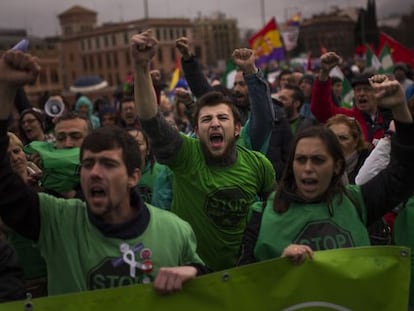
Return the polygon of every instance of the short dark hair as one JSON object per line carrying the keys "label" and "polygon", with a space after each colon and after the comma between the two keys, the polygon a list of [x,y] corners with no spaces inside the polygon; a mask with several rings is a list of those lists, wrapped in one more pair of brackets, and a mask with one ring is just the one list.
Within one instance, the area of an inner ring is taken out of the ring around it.
{"label": "short dark hair", "polygon": [[122,109],[122,107],[125,102],[135,102],[135,98],[131,96],[125,96],[120,100],[119,107],[119,113]]}
{"label": "short dark hair", "polygon": [[301,105],[303,104],[304,100],[305,100],[303,91],[301,90],[299,86],[291,84],[288,84],[284,86],[283,89],[287,89],[293,91],[293,95],[292,96],[295,101],[299,101]]}
{"label": "short dark hair", "polygon": [[240,123],[241,121],[240,113],[238,109],[234,104],[231,98],[225,95],[222,92],[212,91],[205,94],[197,100],[195,105],[194,116],[194,124],[197,124],[200,112],[201,109],[206,106],[215,106],[221,104],[225,104],[230,107],[233,114],[234,119],[235,123]]}
{"label": "short dark hair", "polygon": [[299,141],[305,138],[319,138],[325,146],[327,151],[332,157],[334,163],[340,163],[339,171],[334,174],[327,190],[321,199],[323,201],[327,204],[330,209],[334,196],[338,193],[342,195],[346,191],[342,181],[342,177],[345,171],[345,158],[341,146],[335,134],[328,128],[322,125],[316,125],[305,129],[302,131],[298,132],[292,145],[282,178],[277,189],[273,205],[274,210],[280,213],[285,212],[289,207],[289,203],[287,199],[290,195],[295,194],[296,188],[296,184],[293,167],[296,149]]}
{"label": "short dark hair", "polygon": [[141,162],[141,156],[138,144],[132,136],[124,129],[115,126],[101,127],[96,129],[84,139],[80,149],[80,162],[82,160],[85,149],[95,153],[107,150],[111,150],[119,148],[122,150],[122,157],[127,170],[128,176],[130,176],[134,173],[135,169],[140,168]]}
{"label": "short dark hair", "polygon": [[64,113],[64,114],[56,119],[55,126],[56,128],[56,125],[63,121],[65,121],[77,119],[81,119],[85,121],[87,125],[88,132],[89,134],[92,130],[93,129],[91,121],[85,116],[73,111],[71,111]]}

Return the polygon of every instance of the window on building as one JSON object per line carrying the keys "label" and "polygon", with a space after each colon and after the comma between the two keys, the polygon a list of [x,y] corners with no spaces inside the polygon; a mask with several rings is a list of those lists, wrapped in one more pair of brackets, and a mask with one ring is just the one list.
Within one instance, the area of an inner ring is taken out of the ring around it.
{"label": "window on building", "polygon": [[97,49],[100,49],[100,37],[96,37],[95,40],[95,44]]}
{"label": "window on building", "polygon": [[113,83],[112,75],[109,73],[107,79],[108,85],[110,85],[110,87]]}
{"label": "window on building", "polygon": [[175,48],[174,47],[170,49],[170,54],[172,62],[176,63],[175,62]]}
{"label": "window on building", "polygon": [[158,28],[155,29],[156,37],[159,41],[161,39],[160,34],[161,36],[160,29]]}
{"label": "window on building", "polygon": [[84,51],[85,49],[85,44],[84,40],[81,40],[81,50]]}
{"label": "window on building", "polygon": [[74,82],[77,78],[76,72],[74,71],[72,71],[72,79]]}
{"label": "window on building", "polygon": [[83,56],[82,59],[83,67],[83,69],[86,73],[88,70],[88,65],[87,60],[85,56]]}
{"label": "window on building", "polygon": [[109,69],[111,66],[111,56],[109,52],[107,53],[106,54],[106,64]]}
{"label": "window on building", "polygon": [[47,84],[47,77],[46,70],[44,69],[40,71],[39,76],[39,83],[42,84]]}
{"label": "window on building", "polygon": [[72,64],[74,61],[74,54],[72,53],[69,54],[69,59]]}
{"label": "window on building", "polygon": [[129,37],[128,32],[124,32],[124,44],[128,44],[129,42]]}
{"label": "window on building", "polygon": [[112,34],[111,38],[112,42],[112,46],[116,46],[116,38],[115,34]]}
{"label": "window on building", "polygon": [[50,79],[52,83],[56,84],[59,83],[59,78],[58,73],[56,69],[51,69],[50,75],[51,79]]}
{"label": "window on building", "polygon": [[95,68],[94,63],[94,58],[91,54],[89,57],[89,66],[91,71],[94,71]]}
{"label": "window on building", "polygon": [[108,47],[109,43],[109,41],[108,36],[104,36],[104,46],[107,47]]}
{"label": "window on building", "polygon": [[118,57],[117,52],[113,52],[113,62],[115,67],[119,67],[118,66],[119,61],[118,63]]}
{"label": "window on building", "polygon": [[98,69],[102,69],[102,56],[103,55],[99,54],[97,56],[97,63]]}
{"label": "window on building", "polygon": [[183,30],[183,36],[187,37],[187,30],[185,27]]}
{"label": "window on building", "polygon": [[130,52],[131,51],[127,50],[126,49],[125,56],[126,65],[129,66],[131,65],[131,57]]}
{"label": "window on building", "polygon": [[163,56],[162,49],[159,48],[157,51],[157,54],[158,62],[161,63],[163,62]]}
{"label": "window on building", "polygon": [[168,40],[174,40],[175,39],[174,32],[174,28],[170,28],[169,32],[169,36]]}
{"label": "window on building", "polygon": [[87,40],[88,50],[91,50],[92,48],[91,40],[89,37]]}
{"label": "window on building", "polygon": [[200,46],[196,46],[194,50],[195,54],[197,57],[197,58],[201,58],[203,57],[202,52],[202,50]]}

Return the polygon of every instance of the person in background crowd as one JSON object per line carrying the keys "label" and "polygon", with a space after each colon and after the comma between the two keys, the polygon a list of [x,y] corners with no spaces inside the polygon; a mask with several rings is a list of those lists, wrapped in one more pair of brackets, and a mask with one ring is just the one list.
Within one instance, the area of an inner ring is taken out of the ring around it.
{"label": "person in background crowd", "polygon": [[383,137],[385,132],[388,128],[392,118],[389,110],[383,109],[379,109],[376,100],[373,89],[369,82],[368,76],[363,74],[354,77],[352,81],[352,85],[354,92],[354,97],[355,103],[353,108],[349,109],[335,106],[332,100],[332,86],[329,74],[332,69],[339,64],[340,57],[335,52],[329,52],[322,55],[320,59],[321,67],[319,77],[315,80],[311,101],[311,110],[315,117],[319,122],[324,123],[331,117],[337,114],[343,114],[355,118],[360,125],[366,141],[372,143],[374,139],[379,139]]}
{"label": "person in background crowd", "polygon": [[345,184],[355,184],[355,178],[364,162],[369,155],[370,151],[370,146],[365,140],[360,126],[355,119],[344,115],[339,114],[330,118],[326,123],[326,127],[333,131],[338,139],[343,151],[346,163],[345,168]]}
{"label": "person in background crowd", "polygon": [[399,63],[395,64],[393,72],[396,79],[403,87],[405,91],[412,85],[414,84],[414,82],[412,79],[412,74],[409,69],[408,65],[404,63]]}
{"label": "person in background crowd", "polygon": [[92,126],[92,128],[96,128],[100,127],[100,122],[99,118],[95,115],[94,114],[94,107],[92,102],[88,97],[84,96],[80,96],[76,101],[74,109],[74,111],[83,116],[87,118],[90,122]]}
{"label": "person in background crowd", "polygon": [[393,140],[391,162],[381,173],[363,185],[344,185],[342,179],[346,164],[341,145],[333,132],[325,127],[310,127],[297,135],[293,147],[284,175],[276,190],[268,199],[264,208],[262,204],[256,205],[243,239],[241,264],[279,257],[289,249],[289,256],[296,262],[301,262],[314,251],[319,250],[370,245],[367,227],[379,219],[388,211],[411,195],[414,190],[414,164],[412,160],[414,153],[414,128],[413,119],[407,107],[402,89],[398,82],[389,80],[386,75],[377,75],[369,79],[377,100],[384,107],[392,110],[396,128],[396,133]]}
{"label": "person in background crowd", "polygon": [[[156,41],[150,29],[132,37],[131,42],[131,52],[133,56],[135,69],[135,93],[138,112],[143,129],[150,139],[151,147],[158,161],[169,166],[174,173],[172,211],[192,225],[199,243],[198,252],[208,267],[217,270],[233,267],[236,262],[240,243],[248,211],[249,202],[253,202],[258,197],[266,197],[267,191],[273,187],[275,180],[274,172],[270,162],[261,154],[236,145],[236,140],[240,133],[241,123],[238,111],[231,99],[218,92],[207,93],[198,100],[194,116],[196,139],[180,134],[168,124],[159,112],[149,73],[149,65],[155,53]],[[244,60],[250,59],[251,54],[247,53],[239,56]]]}
{"label": "person in background crowd", "polygon": [[135,190],[140,177],[140,153],[135,141],[125,130],[118,128],[99,128],[86,137],[81,146],[80,158],[82,164],[80,172],[82,189],[87,203],[74,199],[66,200],[33,191],[19,176],[13,173],[6,155],[8,142],[7,129],[7,120],[12,109],[16,87],[35,81],[40,69],[37,59],[29,54],[13,50],[7,50],[0,60],[0,95],[2,102],[0,113],[0,194],[9,200],[0,200],[0,215],[6,225],[27,238],[36,241],[47,263],[48,271],[48,287],[49,295],[53,295],[122,285],[153,282],[154,289],[160,293],[165,294],[180,290],[185,282],[194,278],[199,274],[208,271],[196,253],[196,243],[193,231],[189,225],[171,213],[146,205]]}

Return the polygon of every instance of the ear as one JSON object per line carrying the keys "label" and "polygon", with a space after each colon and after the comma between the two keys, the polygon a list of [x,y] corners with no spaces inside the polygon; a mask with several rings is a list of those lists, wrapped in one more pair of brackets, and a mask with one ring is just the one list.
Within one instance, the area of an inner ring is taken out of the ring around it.
{"label": "ear", "polygon": [[237,137],[239,136],[241,131],[241,127],[242,127],[240,122],[239,122],[235,124],[234,136]]}
{"label": "ear", "polygon": [[130,189],[134,187],[139,183],[141,176],[141,170],[137,168],[136,168],[131,176],[128,176],[128,188]]}
{"label": "ear", "polygon": [[194,126],[193,131],[194,129],[194,133],[198,139],[199,137],[198,126]]}

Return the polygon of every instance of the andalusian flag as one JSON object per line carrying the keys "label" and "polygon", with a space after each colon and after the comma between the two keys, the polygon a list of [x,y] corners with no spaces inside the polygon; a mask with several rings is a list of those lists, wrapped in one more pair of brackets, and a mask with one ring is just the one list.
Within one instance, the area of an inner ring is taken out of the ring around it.
{"label": "andalusian flag", "polygon": [[369,45],[367,45],[366,52],[366,61],[367,67],[371,67],[375,69],[377,71],[379,71],[382,66],[381,63],[378,58],[373,51]]}
{"label": "andalusian flag", "polygon": [[380,53],[379,57],[382,67],[379,72],[385,74],[392,74],[394,69],[394,63],[391,54],[391,52],[387,43],[385,43]]}
{"label": "andalusian flag", "polygon": [[337,66],[335,66],[331,71],[329,75],[331,77],[335,76],[341,79],[342,81],[342,88],[341,101],[340,105],[347,108],[351,108],[353,106],[353,102],[354,94],[351,84],[347,78],[346,78],[341,69]]}
{"label": "andalusian flag", "polygon": [[226,68],[224,73],[221,79],[221,84],[227,87],[228,89],[232,89],[233,87],[234,82],[237,69],[237,67],[232,60],[227,60],[226,64]]}
{"label": "andalusian flag", "polygon": [[249,44],[252,49],[256,51],[256,55],[258,56],[257,63],[258,66],[265,64],[273,60],[280,60],[284,59],[284,49],[282,43],[280,34],[275,18],[272,18],[263,28],[252,36],[249,40]]}

